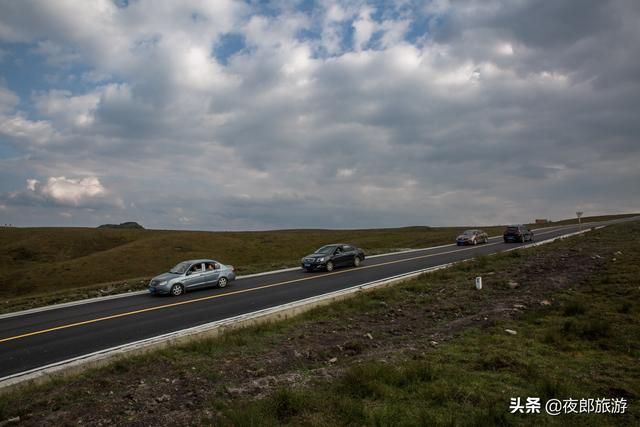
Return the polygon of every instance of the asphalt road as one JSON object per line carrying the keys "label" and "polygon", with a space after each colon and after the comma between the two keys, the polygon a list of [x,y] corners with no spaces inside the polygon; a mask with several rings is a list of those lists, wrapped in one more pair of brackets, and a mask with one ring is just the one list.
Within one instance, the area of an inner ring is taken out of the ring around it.
{"label": "asphalt road", "polygon": [[[191,292],[181,297],[160,297],[146,294],[95,302],[13,317],[0,320],[0,378],[10,375],[111,347],[251,312],[430,267],[514,248],[523,245],[517,243],[505,244],[500,236],[483,245],[462,247],[454,245],[432,248],[401,254],[391,254],[368,259],[358,268],[342,268],[330,273],[321,272],[309,273],[298,270],[240,279],[223,289],[208,289]],[[576,225],[538,230],[535,234],[538,241],[577,231]],[[605,225],[613,222],[590,223],[590,226]]]}

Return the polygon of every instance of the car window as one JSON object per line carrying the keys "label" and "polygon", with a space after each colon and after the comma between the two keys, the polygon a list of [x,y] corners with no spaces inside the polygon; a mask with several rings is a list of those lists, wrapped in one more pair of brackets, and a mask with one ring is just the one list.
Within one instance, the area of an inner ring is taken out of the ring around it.
{"label": "car window", "polygon": [[206,271],[212,271],[218,269],[219,267],[216,263],[212,262],[207,262],[206,261],[205,266]]}
{"label": "car window", "polygon": [[190,270],[192,272],[200,272],[201,270],[201,264],[199,263],[193,265]]}
{"label": "car window", "polygon": [[353,247],[352,247],[348,245],[344,245],[343,248],[344,251],[353,251]]}
{"label": "car window", "polygon": [[329,254],[333,253],[336,247],[337,246],[332,245],[328,245],[320,248],[316,251],[316,253]]}

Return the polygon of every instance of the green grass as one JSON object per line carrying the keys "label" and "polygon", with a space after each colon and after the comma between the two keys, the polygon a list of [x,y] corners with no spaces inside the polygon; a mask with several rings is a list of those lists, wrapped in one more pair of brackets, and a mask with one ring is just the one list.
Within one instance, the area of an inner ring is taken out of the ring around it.
{"label": "green grass", "polygon": [[[106,420],[113,424],[131,423],[160,424],[168,422],[158,417],[166,413],[175,424],[240,425],[252,426],[397,425],[639,425],[640,369],[640,291],[637,278],[640,274],[640,223],[633,222],[537,248],[486,257],[423,276],[418,279],[323,307],[289,320],[232,331],[216,339],[205,339],[121,360],[105,367],[40,385],[26,387],[0,397],[0,421],[17,415],[34,424],[69,424],[84,416],[89,423]],[[626,415],[512,415],[508,410],[510,397],[571,398],[624,397],[630,402]],[[309,379],[304,385],[268,387],[266,395],[231,394],[228,390],[252,384],[253,379],[284,373]],[[409,316],[401,328],[445,330],[461,318],[470,317],[471,321],[432,347],[430,334],[394,334],[388,315],[400,313]],[[531,308],[522,314],[494,319],[486,309],[513,305],[523,299]],[[161,407],[145,405],[148,401],[167,393],[176,405]],[[569,283],[557,289],[550,285],[563,270],[570,269]],[[335,365],[327,364],[336,351],[330,340],[338,335],[343,348]],[[290,344],[302,352],[313,346],[311,357],[291,358]],[[485,278],[483,291],[473,289],[473,276],[480,274]],[[512,290],[503,272],[511,272],[521,285]],[[185,409],[184,395],[197,393],[195,400]],[[318,368],[332,372],[330,377],[318,376]],[[376,340],[361,339],[363,332],[371,332]],[[552,301],[551,305],[538,304],[543,298]],[[517,330],[517,335],[505,334],[505,329]],[[605,261],[595,261],[594,254],[600,254]],[[485,315],[492,319],[479,321]]]}
{"label": "green grass", "polygon": [[300,257],[327,243],[336,242],[350,242],[366,249],[368,254],[447,243],[452,241],[461,228],[408,227],[396,229],[358,230],[289,230],[258,232],[199,232],[65,228],[0,228],[0,312],[33,306],[132,290],[142,289],[149,278],[167,270],[181,260],[196,258],[213,258],[235,266],[240,275],[298,265]]}
{"label": "green grass", "polygon": [[[216,232],[66,228],[0,228],[0,313],[73,300],[143,289],[149,278],[167,270],[179,261],[195,258],[213,258],[235,266],[239,274],[247,274],[297,265],[300,257],[325,244],[333,242],[348,242],[362,247],[369,255],[411,248],[416,248],[449,243],[466,227],[435,228],[427,227],[406,227],[391,229],[350,230],[286,230],[255,232]],[[491,236],[503,232],[502,225],[484,228]],[[611,219],[618,216],[584,218],[584,221]]]}
{"label": "green grass", "polygon": [[[552,307],[538,309],[519,320],[503,322],[490,328],[471,328],[458,338],[430,353],[392,363],[368,361],[352,367],[336,381],[313,387],[282,391],[255,402],[235,402],[229,405],[224,419],[234,425],[320,425],[324,424],[385,426],[444,425],[639,425],[640,409],[637,403],[640,393],[640,311],[638,279],[640,272],[640,253],[635,244],[640,236],[640,226],[636,222],[632,236],[625,236],[627,226],[616,228],[617,239],[631,238],[631,244],[618,243],[625,259],[613,263],[579,287],[560,293]],[[508,407],[510,397],[540,397],[543,402],[551,398],[626,398],[630,406],[625,415],[564,415],[560,416],[509,414]],[[516,330],[517,336],[505,334],[505,328]],[[457,271],[448,271],[443,277],[455,275]],[[279,412],[284,400],[287,409]]]}

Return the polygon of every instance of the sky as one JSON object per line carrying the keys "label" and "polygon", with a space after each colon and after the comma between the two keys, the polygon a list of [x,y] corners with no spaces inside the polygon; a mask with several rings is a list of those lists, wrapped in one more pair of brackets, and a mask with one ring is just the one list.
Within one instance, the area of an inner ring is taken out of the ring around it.
{"label": "sky", "polygon": [[136,220],[147,228],[214,230],[244,230],[297,228],[370,228],[415,225],[444,226],[529,222],[536,218],[565,219],[582,210],[586,215],[640,211],[640,1],[563,0],[391,1],[284,0],[280,1],[0,0],[0,223],[21,226],[90,226]]}

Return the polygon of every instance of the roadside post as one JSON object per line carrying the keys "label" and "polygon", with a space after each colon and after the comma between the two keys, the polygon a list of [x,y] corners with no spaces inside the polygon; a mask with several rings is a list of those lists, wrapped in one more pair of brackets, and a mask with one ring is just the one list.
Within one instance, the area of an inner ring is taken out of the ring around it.
{"label": "roadside post", "polygon": [[576,214],[578,219],[579,227],[579,231],[583,230],[582,229],[581,224],[581,217],[583,214],[583,212],[581,211],[577,211]]}
{"label": "roadside post", "polygon": [[482,278],[481,276],[477,276],[475,279],[475,286],[477,290],[481,290],[482,288]]}

